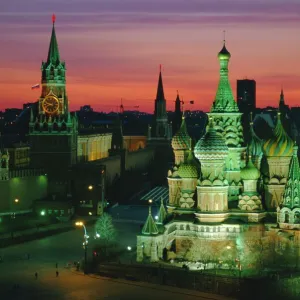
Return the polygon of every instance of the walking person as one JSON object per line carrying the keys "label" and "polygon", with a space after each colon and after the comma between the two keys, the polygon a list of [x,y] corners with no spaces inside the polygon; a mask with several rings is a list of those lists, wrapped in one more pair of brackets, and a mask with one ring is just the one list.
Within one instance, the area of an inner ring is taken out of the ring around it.
{"label": "walking person", "polygon": [[59,272],[57,270],[56,272],[56,277],[60,276],[59,275]]}
{"label": "walking person", "polygon": [[35,279],[38,279],[38,274],[39,273],[35,272]]}

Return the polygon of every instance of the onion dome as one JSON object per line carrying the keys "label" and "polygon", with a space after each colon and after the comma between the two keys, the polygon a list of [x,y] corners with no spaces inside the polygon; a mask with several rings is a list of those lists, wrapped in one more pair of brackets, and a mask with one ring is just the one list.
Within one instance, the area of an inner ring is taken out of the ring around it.
{"label": "onion dome", "polygon": [[250,154],[249,157],[248,162],[246,166],[246,167],[242,169],[240,175],[242,180],[258,180],[260,176],[260,171],[255,167],[253,163]]}
{"label": "onion dome", "polygon": [[184,116],[182,118],[182,122],[180,128],[177,133],[176,133],[172,139],[172,148],[175,150],[186,150],[190,149],[191,145],[191,139],[187,131],[187,129]]}
{"label": "onion dome", "polygon": [[194,159],[193,154],[191,150],[189,150],[189,153],[186,162],[182,163],[179,167],[178,171],[178,175],[182,178],[198,178],[198,172],[196,164],[196,162]]}
{"label": "onion dome", "polygon": [[211,117],[209,120],[209,123],[208,130],[205,134],[197,143],[194,149],[194,153],[197,159],[201,161],[201,160],[210,159],[224,159],[227,157],[228,153],[228,147],[225,142],[225,141],[221,135],[217,133],[213,126],[213,122]]}
{"label": "onion dome", "polygon": [[262,156],[263,152],[263,140],[262,140],[258,137],[254,131],[253,124],[253,122],[251,122],[250,125],[250,136],[249,149],[250,153],[249,154],[253,156],[258,156],[258,157]]}
{"label": "onion dome", "polygon": [[277,123],[273,133],[272,137],[266,141],[263,147],[264,152],[267,157],[274,156],[292,156],[294,143],[292,139],[288,136],[283,127],[280,118],[280,112],[278,112],[277,115]]}
{"label": "onion dome", "polygon": [[223,47],[219,53],[218,54],[218,59],[221,60],[229,60],[231,56],[230,52],[227,50],[225,44],[225,40],[224,43]]}

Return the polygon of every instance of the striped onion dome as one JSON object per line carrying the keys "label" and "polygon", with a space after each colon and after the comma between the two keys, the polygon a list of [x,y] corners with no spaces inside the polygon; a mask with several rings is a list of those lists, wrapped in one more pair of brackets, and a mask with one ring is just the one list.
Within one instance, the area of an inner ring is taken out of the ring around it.
{"label": "striped onion dome", "polygon": [[191,139],[188,133],[184,116],[182,118],[182,122],[180,128],[177,133],[176,133],[172,139],[172,148],[175,150],[186,150],[190,149],[191,145]]}
{"label": "striped onion dome", "polygon": [[224,159],[227,157],[228,153],[228,147],[225,142],[224,138],[219,134],[216,131],[213,126],[213,122],[211,117],[209,120],[209,123],[208,130],[205,134],[197,143],[194,149],[194,153],[196,158],[201,161],[201,160],[214,159]]}
{"label": "striped onion dome", "polygon": [[251,122],[250,125],[250,139],[249,146],[250,152],[249,154],[253,156],[261,157],[263,154],[263,140],[258,137],[254,131],[253,124],[253,122]]}
{"label": "striped onion dome", "polygon": [[277,123],[273,133],[272,137],[266,141],[263,147],[264,152],[267,157],[278,156],[292,156],[294,143],[292,139],[288,136],[283,127],[280,118],[280,112],[278,112],[277,117]]}
{"label": "striped onion dome", "polygon": [[189,150],[189,152],[186,162],[182,163],[179,167],[178,171],[178,175],[182,178],[198,178],[198,170],[196,164],[196,162],[193,156],[193,154],[191,150]]}

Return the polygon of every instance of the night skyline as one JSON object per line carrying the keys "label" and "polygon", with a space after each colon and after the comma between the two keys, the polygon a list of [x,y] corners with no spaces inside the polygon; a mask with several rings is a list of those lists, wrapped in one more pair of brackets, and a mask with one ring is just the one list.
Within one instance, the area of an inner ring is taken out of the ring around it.
{"label": "night skyline", "polygon": [[31,86],[40,82],[40,66],[42,60],[46,60],[51,32],[51,16],[53,12],[57,15],[56,30],[61,58],[66,62],[67,72],[67,88],[71,109],[76,109],[85,104],[89,104],[99,111],[110,111],[120,104],[120,98],[124,99],[124,108],[131,109],[138,104],[141,111],[153,113],[159,69],[159,63],[163,65],[163,81],[168,110],[174,110],[177,89],[184,100],[195,100],[192,109],[209,110],[215,97],[219,76],[219,64],[216,56],[223,44],[223,30],[226,30],[226,46],[232,55],[229,67],[229,75],[234,95],[236,88],[236,80],[246,78],[255,79],[257,83],[257,106],[278,106],[281,87],[283,87],[287,104],[291,106],[297,106],[299,77],[296,58],[300,47],[299,34],[299,17],[300,5],[295,1],[251,1],[201,1],[201,4],[191,1],[188,6],[184,1],[152,1],[151,4],[144,1],[126,1],[126,5],[121,1],[105,1],[101,3],[89,0],[88,5],[78,1],[72,2],[72,13],[68,4],[58,1],[46,4],[31,0],[25,3],[18,1],[3,4],[0,23],[0,32],[2,39],[0,87],[2,91],[1,109],[8,107],[20,107],[23,103],[36,101],[40,95],[40,90],[31,91]]}

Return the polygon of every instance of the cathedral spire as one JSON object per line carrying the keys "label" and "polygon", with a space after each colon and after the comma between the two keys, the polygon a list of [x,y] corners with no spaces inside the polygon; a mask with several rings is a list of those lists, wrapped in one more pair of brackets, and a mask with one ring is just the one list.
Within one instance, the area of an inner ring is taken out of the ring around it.
{"label": "cathedral spire", "polygon": [[53,24],[51,37],[48,54],[47,62],[48,64],[51,63],[55,65],[59,63],[60,62],[60,58],[58,46],[57,39],[56,40],[55,25],[56,17],[53,13],[52,18],[52,22]]}
{"label": "cathedral spire", "polygon": [[225,45],[225,36],[223,42],[223,47],[219,53],[218,52],[218,57],[220,65],[220,76],[219,83],[215,99],[212,107],[210,112],[239,112],[237,104],[234,99],[231,87],[229,82],[228,75],[228,65],[231,55],[227,49]]}
{"label": "cathedral spire", "polygon": [[279,103],[279,107],[283,105],[285,105],[284,95],[283,90],[283,88],[281,88],[280,99]]}
{"label": "cathedral spire", "polygon": [[142,234],[147,235],[154,235],[158,234],[158,230],[151,213],[151,206],[149,206],[149,213],[146,222],[143,227],[142,230]]}
{"label": "cathedral spire", "polygon": [[161,64],[160,67],[159,77],[157,90],[156,101],[165,101],[164,95],[163,84],[162,79]]}
{"label": "cathedral spire", "polygon": [[300,171],[298,157],[297,155],[298,151],[298,146],[295,144],[293,148],[293,155],[291,159],[288,177],[283,197],[283,202],[282,206],[284,207],[288,207],[292,209],[296,207],[300,207],[299,197],[298,195],[300,188]]}

